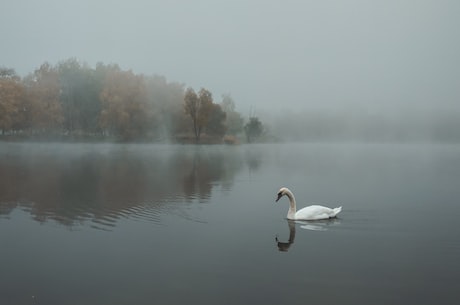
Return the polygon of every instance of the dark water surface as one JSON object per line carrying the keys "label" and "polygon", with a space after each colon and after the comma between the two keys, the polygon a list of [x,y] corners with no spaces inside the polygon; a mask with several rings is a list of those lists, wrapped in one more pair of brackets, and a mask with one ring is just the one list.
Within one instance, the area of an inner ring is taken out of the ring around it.
{"label": "dark water surface", "polygon": [[[0,304],[82,304],[408,304],[457,304],[460,284],[460,145],[292,144],[229,146],[42,144],[0,143]],[[344,207],[340,218],[332,221],[292,223],[285,219],[289,202],[284,198],[275,205],[276,193],[281,186],[288,186],[295,193],[299,207],[314,203]]]}

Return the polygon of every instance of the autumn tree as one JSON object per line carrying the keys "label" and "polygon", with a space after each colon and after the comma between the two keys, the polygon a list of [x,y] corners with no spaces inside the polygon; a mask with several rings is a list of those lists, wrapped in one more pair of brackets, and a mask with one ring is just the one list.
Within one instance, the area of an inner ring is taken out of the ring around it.
{"label": "autumn tree", "polygon": [[201,133],[203,129],[206,125],[209,119],[212,109],[213,101],[211,92],[203,88],[196,94],[192,88],[188,88],[185,93],[184,102],[185,113],[191,117],[193,125],[193,129],[195,137],[195,141],[198,143],[200,140]]}
{"label": "autumn tree", "polygon": [[244,129],[247,138],[247,142],[250,143],[262,135],[263,130],[263,126],[261,122],[258,117],[249,117],[249,121],[245,124]]}
{"label": "autumn tree", "polygon": [[242,117],[234,110],[234,103],[214,104],[211,92],[203,88],[197,93],[191,88],[185,90],[183,83],[167,82],[164,77],[155,75],[148,77],[121,70],[117,64],[107,65],[99,63],[93,68],[73,57],[53,65],[45,63],[22,80],[12,69],[0,68],[0,133],[15,131],[25,132],[30,131],[34,134],[59,133],[63,135],[92,136],[96,134],[115,136],[125,140],[147,138],[162,139],[185,133],[190,130],[190,116],[193,124],[193,131],[196,142],[200,142],[200,136],[204,133],[214,137],[223,136],[229,126],[234,134],[242,127],[237,127],[239,123],[231,123],[229,117],[236,115],[236,121]]}
{"label": "autumn tree", "polygon": [[62,124],[64,119],[61,104],[59,99],[60,93],[59,79],[57,71],[49,63],[45,63],[32,74],[26,77],[24,81],[27,91],[27,100],[26,107],[27,119],[30,129],[41,132],[54,130]]}
{"label": "autumn tree", "polygon": [[0,68],[0,131],[2,133],[16,129],[23,122],[24,102],[24,88],[19,76],[15,72],[13,69],[4,68]]}
{"label": "autumn tree", "polygon": [[131,71],[122,71],[118,69],[114,69],[107,74],[103,89],[100,95],[102,104],[102,109],[99,122],[101,127],[108,132],[125,140],[137,139],[145,135],[149,130],[152,114],[147,101],[147,93],[144,78],[140,75],[136,75]]}

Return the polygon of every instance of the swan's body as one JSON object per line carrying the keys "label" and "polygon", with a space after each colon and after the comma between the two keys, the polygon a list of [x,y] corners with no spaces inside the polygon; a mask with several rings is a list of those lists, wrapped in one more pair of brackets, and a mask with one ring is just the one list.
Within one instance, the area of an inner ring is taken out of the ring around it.
{"label": "swan's body", "polygon": [[333,209],[326,207],[318,205],[311,205],[296,211],[296,203],[295,198],[292,192],[287,188],[283,187],[278,191],[276,202],[283,196],[287,196],[290,202],[290,206],[288,211],[287,218],[291,220],[317,220],[333,218],[341,211],[342,207],[334,208]]}

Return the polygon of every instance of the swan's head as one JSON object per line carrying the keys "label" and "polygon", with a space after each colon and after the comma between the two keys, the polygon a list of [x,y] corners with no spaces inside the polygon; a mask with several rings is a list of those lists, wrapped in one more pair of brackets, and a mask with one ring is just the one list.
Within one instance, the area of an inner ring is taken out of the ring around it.
{"label": "swan's head", "polygon": [[285,187],[282,187],[279,191],[277,195],[277,198],[275,202],[278,202],[280,198],[281,198],[285,195],[289,195],[287,194],[291,193],[289,189]]}

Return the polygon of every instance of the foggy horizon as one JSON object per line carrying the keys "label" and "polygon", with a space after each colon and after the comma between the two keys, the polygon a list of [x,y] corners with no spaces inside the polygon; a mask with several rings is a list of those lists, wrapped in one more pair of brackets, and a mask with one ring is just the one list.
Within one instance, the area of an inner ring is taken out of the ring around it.
{"label": "foggy horizon", "polygon": [[12,68],[23,77],[37,69],[44,61],[53,64],[72,57],[93,67],[97,62],[113,64],[140,74],[165,76],[169,81],[183,83],[188,87],[209,89],[217,100],[222,94],[231,93],[240,113],[275,113],[287,108],[291,111],[315,109],[326,110],[358,109],[373,112],[390,112],[402,109],[417,109],[429,112],[434,109],[457,110],[460,93],[458,88],[460,63],[456,57],[460,50],[460,40],[456,32],[459,26],[460,3],[452,1],[387,1],[379,4],[360,1],[298,2],[226,1],[137,1],[113,3],[106,1],[82,1],[76,2],[47,0],[39,3],[23,1],[6,1],[1,4],[4,16],[0,22],[0,32],[3,46],[1,66]]}

